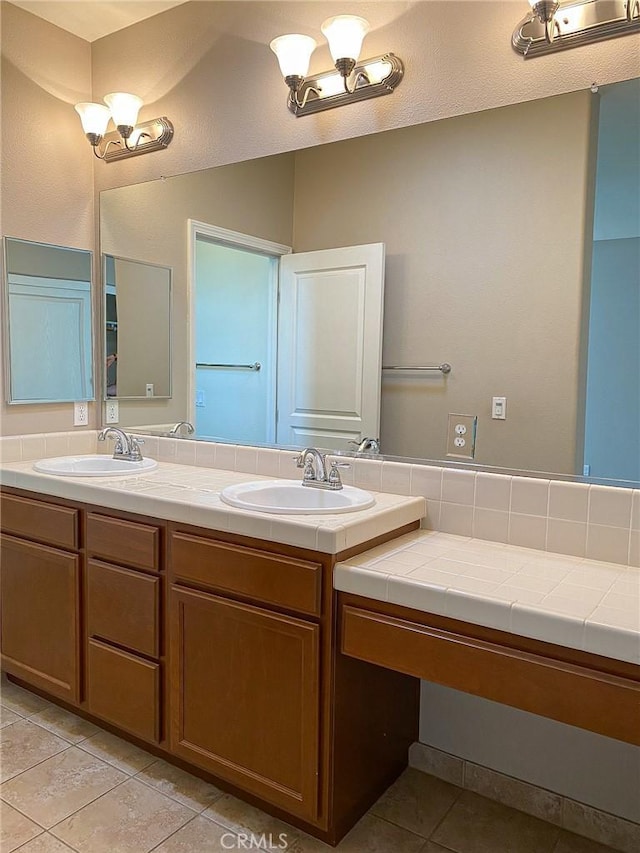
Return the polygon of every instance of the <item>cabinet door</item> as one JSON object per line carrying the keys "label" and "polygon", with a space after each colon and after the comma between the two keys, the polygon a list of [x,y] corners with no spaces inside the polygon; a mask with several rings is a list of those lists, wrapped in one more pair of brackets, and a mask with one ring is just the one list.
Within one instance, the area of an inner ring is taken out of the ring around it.
{"label": "cabinet door", "polygon": [[318,806],[319,712],[319,626],[204,593],[173,587],[171,594],[170,656],[171,672],[171,750],[179,756],[292,813],[308,819],[316,818]]}
{"label": "cabinet door", "polygon": [[79,605],[80,557],[54,549],[5,536],[0,544],[1,583],[2,587],[1,612],[2,661],[7,671],[44,690],[72,702],[79,701]]}

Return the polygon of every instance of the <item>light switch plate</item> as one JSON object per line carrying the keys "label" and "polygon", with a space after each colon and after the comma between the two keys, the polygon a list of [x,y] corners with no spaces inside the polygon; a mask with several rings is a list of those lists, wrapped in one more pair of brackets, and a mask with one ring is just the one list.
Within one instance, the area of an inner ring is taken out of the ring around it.
{"label": "light switch plate", "polygon": [[448,417],[447,446],[446,456],[470,460],[474,459],[477,427],[477,416],[461,414],[450,413]]}

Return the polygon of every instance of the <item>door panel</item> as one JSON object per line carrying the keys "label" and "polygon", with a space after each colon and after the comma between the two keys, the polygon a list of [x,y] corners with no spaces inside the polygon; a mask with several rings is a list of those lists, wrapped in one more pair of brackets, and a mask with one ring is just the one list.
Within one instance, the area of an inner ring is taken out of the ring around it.
{"label": "door panel", "polygon": [[7,671],[44,690],[72,702],[79,701],[79,662],[80,644],[79,621],[80,557],[48,547],[20,541],[4,535],[0,547],[2,595],[1,603],[2,635],[2,662]]}
{"label": "door panel", "polygon": [[328,446],[338,449],[349,449],[348,442],[366,436],[379,437],[383,297],[384,283],[384,244],[365,245],[289,255],[281,258],[279,330],[277,442],[287,444]]}
{"label": "door panel", "polygon": [[172,587],[171,596],[170,654],[172,692],[170,744],[173,753],[303,818],[316,819],[318,806],[319,731],[319,626],[208,594]]}

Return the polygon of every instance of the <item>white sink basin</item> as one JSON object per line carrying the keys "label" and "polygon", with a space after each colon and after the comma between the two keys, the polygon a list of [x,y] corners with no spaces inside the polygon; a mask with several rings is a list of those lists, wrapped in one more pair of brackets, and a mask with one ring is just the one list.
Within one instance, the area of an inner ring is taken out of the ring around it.
{"label": "white sink basin", "polygon": [[102,477],[122,475],[131,475],[148,472],[156,468],[159,464],[155,460],[146,458],[139,462],[133,462],[114,458],[110,456],[97,454],[60,457],[44,459],[34,463],[33,467],[37,472],[62,476],[85,477]]}
{"label": "white sink basin", "polygon": [[374,496],[361,489],[349,486],[335,491],[303,486],[300,482],[293,482],[289,480],[275,480],[273,481],[255,481],[229,486],[222,490],[221,497],[222,501],[232,506],[253,511],[283,514],[327,514],[351,512],[368,508],[375,504]]}

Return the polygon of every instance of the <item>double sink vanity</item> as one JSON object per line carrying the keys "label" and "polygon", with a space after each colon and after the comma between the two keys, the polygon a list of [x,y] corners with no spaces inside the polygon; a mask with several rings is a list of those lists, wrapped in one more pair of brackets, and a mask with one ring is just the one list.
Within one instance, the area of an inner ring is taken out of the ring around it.
{"label": "double sink vanity", "polygon": [[420,677],[639,745],[640,665],[629,642],[618,657],[581,639],[565,644],[532,630],[518,633],[505,618],[513,603],[505,601],[503,614],[471,609],[473,593],[445,588],[411,573],[447,550],[465,547],[470,541],[418,528],[426,512],[425,498],[365,492],[354,488],[304,488],[289,468],[276,480],[235,471],[147,460],[125,463],[99,453],[56,459],[4,463],[2,467],[2,667],[12,678],[335,845],[407,764],[408,747],[417,739]]}

